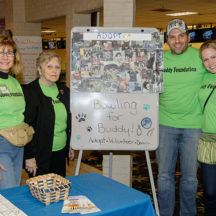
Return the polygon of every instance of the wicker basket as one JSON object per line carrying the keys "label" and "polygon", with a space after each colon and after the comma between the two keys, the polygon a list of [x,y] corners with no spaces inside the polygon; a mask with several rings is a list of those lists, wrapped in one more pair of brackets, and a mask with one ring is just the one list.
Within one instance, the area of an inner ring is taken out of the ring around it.
{"label": "wicker basket", "polygon": [[48,205],[52,202],[57,202],[61,199],[63,200],[67,199],[71,184],[70,181],[64,178],[59,175],[55,174],[50,174],[42,175],[28,179],[26,182],[29,187],[32,196],[36,198],[47,206]]}

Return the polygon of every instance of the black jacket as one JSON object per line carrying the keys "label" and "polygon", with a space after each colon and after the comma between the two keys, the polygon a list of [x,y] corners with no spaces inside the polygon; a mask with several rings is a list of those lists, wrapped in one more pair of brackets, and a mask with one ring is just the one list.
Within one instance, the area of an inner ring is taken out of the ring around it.
{"label": "black jacket", "polygon": [[[39,78],[27,85],[23,85],[23,91],[26,102],[26,108],[24,114],[25,118],[25,122],[34,127],[35,133],[31,142],[26,145],[24,151],[24,159],[29,159],[35,157],[36,159],[38,168],[42,170],[47,170],[50,166],[50,160],[52,152],[52,148],[54,132],[55,119],[55,115],[54,108],[52,104],[52,99],[44,95],[40,87],[39,83]],[[66,153],[69,153],[70,137],[71,126],[70,103],[70,95],[69,88],[64,85],[65,84],[60,83],[56,83],[59,91],[58,97],[60,101],[64,104],[67,111],[67,149]]]}

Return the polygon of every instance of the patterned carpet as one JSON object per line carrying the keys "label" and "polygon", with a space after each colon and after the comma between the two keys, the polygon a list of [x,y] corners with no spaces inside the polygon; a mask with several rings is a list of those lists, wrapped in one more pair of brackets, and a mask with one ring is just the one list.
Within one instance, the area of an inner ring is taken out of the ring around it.
{"label": "patterned carpet", "polygon": [[[147,194],[152,195],[151,187],[149,178],[147,165],[146,162],[145,153],[143,152],[139,152],[135,151],[137,152],[130,152],[133,157],[132,183],[132,187],[143,192]],[[82,162],[92,166],[101,170],[102,170],[102,162],[103,154],[99,151],[92,151],[87,159],[82,160]],[[201,216],[204,215],[203,194],[200,178],[200,169],[198,169],[198,179],[199,181],[197,197],[197,216]],[[179,214],[179,199],[178,193],[179,195],[179,189],[178,187],[180,178],[179,163],[177,163],[175,178],[176,184],[176,200],[175,211],[174,216],[178,216]],[[157,174],[157,164],[156,159],[155,152],[149,152],[151,160],[151,162],[152,170],[155,184],[156,186]]]}

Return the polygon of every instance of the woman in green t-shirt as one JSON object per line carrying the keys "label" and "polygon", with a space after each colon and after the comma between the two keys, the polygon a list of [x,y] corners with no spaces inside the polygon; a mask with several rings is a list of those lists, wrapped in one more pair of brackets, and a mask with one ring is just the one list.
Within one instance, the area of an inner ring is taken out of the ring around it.
{"label": "woman in green t-shirt", "polygon": [[[0,130],[17,126],[24,124],[24,117],[23,113],[25,108],[25,102],[23,94],[22,89],[18,81],[10,75],[18,74],[22,72],[23,68],[21,61],[21,56],[15,43],[10,37],[6,36],[0,35]],[[0,134],[0,189],[4,189],[19,186],[21,178],[23,157],[23,147],[19,147],[15,146],[11,143],[5,138]]]}
{"label": "woman in green t-shirt", "polygon": [[203,110],[202,125],[202,135],[199,143],[198,152],[198,159],[201,165],[202,180],[203,184],[204,192],[205,215],[212,216],[216,214],[216,92],[215,88],[216,84],[216,40],[212,40],[206,42],[201,45],[200,50],[200,55],[202,59],[204,65],[208,71],[204,78],[199,94],[199,99]]}
{"label": "woman in green t-shirt", "polygon": [[69,88],[62,83],[58,82],[61,70],[61,60],[58,54],[52,51],[47,52],[42,52],[37,59],[36,66],[40,77],[29,84],[23,86],[24,95],[26,100],[25,121],[35,128],[35,133],[32,140],[25,148],[24,154],[25,162],[25,167],[28,172],[30,177],[50,173],[55,173],[65,177],[66,173],[66,157],[72,160],[73,156],[73,152],[69,147],[71,121],[69,105],[70,97],[69,92]]}

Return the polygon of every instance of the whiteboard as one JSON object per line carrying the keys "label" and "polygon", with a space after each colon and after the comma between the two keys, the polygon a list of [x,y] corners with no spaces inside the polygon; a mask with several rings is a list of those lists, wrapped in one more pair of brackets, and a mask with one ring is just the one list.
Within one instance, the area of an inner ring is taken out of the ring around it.
{"label": "whiteboard", "polygon": [[71,61],[70,84],[70,109],[72,113],[72,124],[71,147],[77,150],[155,150],[158,146],[158,94],[163,91],[163,45],[164,41],[163,34],[158,32],[156,28],[120,28],[88,27],[74,27],[71,31]]}
{"label": "whiteboard", "polygon": [[80,150],[155,150],[158,145],[158,94],[112,94],[90,93],[74,93],[71,98],[72,120],[72,131],[71,144],[73,149]]}

